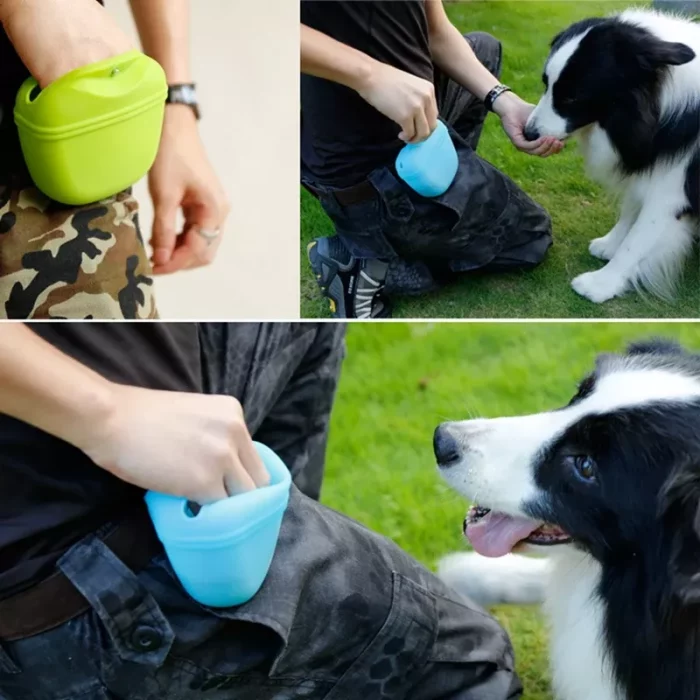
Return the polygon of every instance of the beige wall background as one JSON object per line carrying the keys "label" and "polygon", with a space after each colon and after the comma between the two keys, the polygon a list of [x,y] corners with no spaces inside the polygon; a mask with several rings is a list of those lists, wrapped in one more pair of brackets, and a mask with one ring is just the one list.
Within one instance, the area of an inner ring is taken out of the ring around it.
{"label": "beige wall background", "polygon": [[[231,201],[232,208],[216,262],[207,268],[156,278],[157,301],[162,319],[283,319],[299,317],[299,240],[298,153],[299,115],[298,1],[290,0],[191,0],[191,28],[193,73],[198,86],[203,115],[200,128],[207,151]],[[135,187],[141,206],[141,221],[145,237],[151,236],[152,208],[144,181]],[[106,6],[129,32],[136,38],[127,0],[107,0]]]}

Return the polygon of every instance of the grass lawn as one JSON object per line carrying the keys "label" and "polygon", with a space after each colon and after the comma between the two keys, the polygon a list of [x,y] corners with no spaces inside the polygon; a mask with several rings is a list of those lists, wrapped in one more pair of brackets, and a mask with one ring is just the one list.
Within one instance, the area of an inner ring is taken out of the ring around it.
{"label": "grass lawn", "polygon": [[[618,318],[697,317],[700,294],[700,275],[697,255],[693,256],[676,303],[666,304],[633,294],[598,306],[576,295],[568,284],[574,276],[603,265],[588,253],[588,243],[593,238],[605,234],[615,222],[615,207],[610,198],[584,176],[582,161],[573,142],[559,157],[541,160],[517,152],[502,131],[497,117],[489,116],[479,150],[480,154],[508,174],[551,213],[554,221],[555,243],[543,265],[534,272],[465,278],[455,285],[426,297],[396,299],[395,317],[441,318],[488,317],[514,318],[529,317]],[[572,22],[585,17],[607,14],[632,4],[606,1],[585,2],[514,2],[458,2],[448,4],[448,11],[454,23],[463,31],[484,30],[498,37],[504,44],[504,80],[524,98],[536,103],[542,91],[540,76],[552,37]],[[306,245],[312,238],[333,233],[332,224],[312,197],[302,191],[301,213],[302,260],[301,267],[301,312],[303,317],[324,317],[329,314],[327,302],[321,299],[306,258]]]}
{"label": "grass lawn", "polygon": [[[440,556],[466,547],[460,529],[467,505],[438,478],[431,446],[433,428],[441,421],[479,415],[489,417],[545,410],[568,403],[582,374],[592,367],[596,352],[621,350],[629,340],[658,334],[679,338],[689,346],[700,350],[700,324],[637,324],[615,323],[563,324],[352,324],[349,330],[347,355],[332,420],[323,501],[389,537],[431,568]],[[504,607],[495,611],[512,636],[527,700],[553,700],[549,687],[545,629],[538,610]]]}

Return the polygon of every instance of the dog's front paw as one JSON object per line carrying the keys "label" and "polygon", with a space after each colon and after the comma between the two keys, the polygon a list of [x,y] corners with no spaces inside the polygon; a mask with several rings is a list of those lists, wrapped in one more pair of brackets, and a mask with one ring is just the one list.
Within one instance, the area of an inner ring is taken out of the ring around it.
{"label": "dog's front paw", "polygon": [[617,247],[611,239],[610,234],[595,239],[590,242],[589,249],[590,254],[595,257],[602,260],[607,261],[611,260],[616,251]]}
{"label": "dog's front paw", "polygon": [[624,279],[609,273],[604,268],[597,271],[584,273],[575,278],[572,282],[572,288],[580,295],[595,303],[601,303],[623,294],[628,290],[628,284]]}

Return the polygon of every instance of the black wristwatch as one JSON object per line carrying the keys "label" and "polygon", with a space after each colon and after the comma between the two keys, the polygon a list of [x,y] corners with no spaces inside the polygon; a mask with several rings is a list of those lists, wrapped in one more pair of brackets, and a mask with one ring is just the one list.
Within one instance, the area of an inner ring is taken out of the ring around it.
{"label": "black wristwatch", "polygon": [[497,98],[506,92],[512,91],[510,87],[502,84],[499,84],[488,93],[484,99],[484,103],[488,111],[493,112],[493,104]]}
{"label": "black wristwatch", "polygon": [[195,115],[198,121],[201,117],[196,91],[196,86],[193,82],[188,84],[173,84],[168,86],[168,92],[166,100],[166,104],[182,104],[191,108]]}

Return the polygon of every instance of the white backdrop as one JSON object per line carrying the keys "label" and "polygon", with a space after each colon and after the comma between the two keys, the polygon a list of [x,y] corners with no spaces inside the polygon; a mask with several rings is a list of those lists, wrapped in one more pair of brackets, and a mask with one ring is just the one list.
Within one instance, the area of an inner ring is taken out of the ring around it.
{"label": "white backdrop", "polygon": [[[191,24],[193,75],[197,83],[203,115],[200,127],[205,146],[230,198],[232,209],[217,260],[208,268],[161,277],[156,280],[157,302],[162,319],[278,319],[299,318],[299,207],[298,186],[299,12],[296,0],[191,0],[192,13]],[[107,0],[106,7],[135,38],[136,34],[127,0]],[[145,237],[150,237],[152,209],[144,181],[135,187],[141,206],[141,220]]]}

